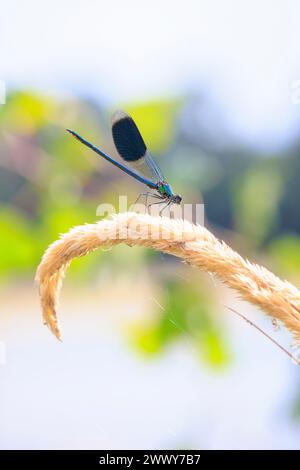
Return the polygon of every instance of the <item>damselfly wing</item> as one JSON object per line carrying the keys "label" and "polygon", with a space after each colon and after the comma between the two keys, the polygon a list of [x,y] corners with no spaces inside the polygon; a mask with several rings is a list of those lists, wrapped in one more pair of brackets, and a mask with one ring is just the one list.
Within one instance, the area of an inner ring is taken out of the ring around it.
{"label": "damselfly wing", "polygon": [[114,143],[119,154],[125,163],[125,165],[115,160],[75,132],[67,129],[75,138],[101,156],[126,173],[156,192],[155,196],[162,201],[166,201],[169,206],[171,203],[180,204],[182,199],[180,195],[174,194],[170,186],[163,176],[161,171],[158,166],[149,153],[145,143],[133,119],[127,114],[122,111],[118,111],[113,115],[112,122],[112,132]]}
{"label": "damselfly wing", "polygon": [[160,169],[150,154],[135,122],[128,114],[118,109],[114,114],[112,118],[112,136],[117,150],[122,159],[137,172],[146,178],[151,180],[155,183],[161,182],[165,179]]}

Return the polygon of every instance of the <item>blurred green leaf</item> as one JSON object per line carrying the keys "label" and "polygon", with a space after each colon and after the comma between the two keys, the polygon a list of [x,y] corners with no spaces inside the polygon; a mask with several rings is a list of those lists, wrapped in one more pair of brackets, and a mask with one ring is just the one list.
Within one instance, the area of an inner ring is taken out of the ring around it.
{"label": "blurred green leaf", "polygon": [[2,129],[15,133],[28,134],[33,134],[50,120],[53,116],[55,112],[55,103],[52,99],[34,92],[18,91],[13,93],[8,94],[6,105],[0,107],[0,121]]}
{"label": "blurred green leaf", "polygon": [[132,332],[132,340],[141,352],[152,355],[159,352],[169,344],[178,338],[182,338],[194,344],[201,358],[212,367],[221,367],[227,364],[230,358],[230,354],[222,333],[222,329],[216,320],[214,303],[212,299],[206,294],[193,282],[188,283],[171,280],[165,284],[166,297],[164,302],[162,302],[163,307],[155,324],[149,326],[134,328]]}
{"label": "blurred green leaf", "polygon": [[240,175],[234,186],[233,200],[235,223],[237,230],[241,233],[254,245],[258,246],[262,243],[275,227],[278,215],[278,204],[281,196],[283,183],[279,169],[274,165],[267,164],[266,166],[261,165],[252,167],[243,174],[245,175]]}
{"label": "blurred green leaf", "polygon": [[300,276],[300,237],[296,235],[291,234],[287,234],[277,238],[270,243],[268,248],[268,252],[271,258],[276,265],[277,270],[279,270],[283,275],[288,276]]}
{"label": "blurred green leaf", "polygon": [[38,260],[38,250],[35,239],[32,235],[32,227],[23,215],[12,209],[7,207],[0,207],[0,222],[1,244],[0,269],[0,275],[7,277],[11,275],[18,277],[25,273],[29,273]]}

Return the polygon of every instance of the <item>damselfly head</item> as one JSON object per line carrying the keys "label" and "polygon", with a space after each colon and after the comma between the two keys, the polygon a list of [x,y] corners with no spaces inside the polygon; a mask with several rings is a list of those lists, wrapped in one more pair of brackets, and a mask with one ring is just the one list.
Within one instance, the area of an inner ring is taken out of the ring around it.
{"label": "damselfly head", "polygon": [[172,202],[175,204],[181,204],[182,198],[180,195],[174,195],[172,198]]}

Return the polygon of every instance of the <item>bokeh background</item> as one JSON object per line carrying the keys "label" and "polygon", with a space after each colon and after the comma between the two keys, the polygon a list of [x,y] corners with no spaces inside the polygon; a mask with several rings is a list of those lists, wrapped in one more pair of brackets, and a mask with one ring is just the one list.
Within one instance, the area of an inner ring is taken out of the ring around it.
{"label": "bokeh background", "polygon": [[197,449],[279,448],[296,449],[300,447],[300,369],[261,335],[225,307],[233,307],[256,322],[289,349],[293,340],[285,331],[211,277],[168,257],[145,249],[122,246],[92,254],[72,264],[62,290],[60,310],[64,342],[59,344],[42,324],[37,290],[33,282],[35,269],[47,245],[72,226],[96,221],[96,207],[103,202],[117,203],[119,194],[126,194],[133,203],[142,187],[70,138],[64,128],[73,128],[116,158],[111,138],[110,115],[118,107],[131,113],[172,186],[188,203],[205,202],[206,225],[243,255],[262,264],[298,285],[300,280],[300,207],[299,203],[300,141],[300,58],[299,1],[159,1],[145,2],[55,0],[43,2],[10,0],[1,6],[0,79],[6,84],[6,102],[0,105],[0,290],[1,294],[0,329],[0,447],[4,449],[106,449]]}

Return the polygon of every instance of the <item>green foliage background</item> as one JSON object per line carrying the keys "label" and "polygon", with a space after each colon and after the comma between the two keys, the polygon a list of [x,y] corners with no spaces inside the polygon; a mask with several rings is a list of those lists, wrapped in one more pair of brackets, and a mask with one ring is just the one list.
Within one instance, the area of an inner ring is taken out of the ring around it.
{"label": "green foliage background", "polygon": [[[72,128],[117,158],[111,139],[108,115],[113,111],[103,108],[95,103],[82,100],[63,100],[29,91],[17,91],[9,94],[6,105],[0,107],[0,230],[1,238],[0,277],[2,283],[24,281],[32,282],[36,267],[46,247],[61,234],[73,226],[96,221],[96,206],[104,201],[116,204],[119,194],[126,194],[134,201],[140,189],[136,183],[77,143],[65,132],[65,128]],[[272,269],[292,280],[299,279],[300,249],[299,185],[296,174],[299,168],[298,147],[291,149],[288,155],[259,156],[244,148],[216,151],[208,146],[204,147],[183,132],[185,100],[181,97],[141,103],[125,103],[121,104],[136,120],[149,146],[174,188],[183,195],[186,202],[205,201],[207,221],[217,233],[246,254],[262,259]],[[153,324],[133,328],[129,335],[132,345],[145,354],[156,354],[176,340],[188,337],[204,361],[214,367],[225,366],[232,356],[226,337],[225,328],[217,313],[220,306],[218,296],[198,273],[192,273],[188,284],[181,281],[187,268],[171,257],[164,257],[164,263],[169,266],[176,264],[177,277],[169,271],[166,276],[151,276],[153,285],[162,288],[161,302],[165,305]],[[116,277],[122,272],[133,279],[142,270],[150,272],[162,264],[159,254],[145,251],[125,249],[113,253],[100,252],[74,263],[70,272],[70,281],[81,285],[92,280],[101,260],[101,268],[113,272]]]}

